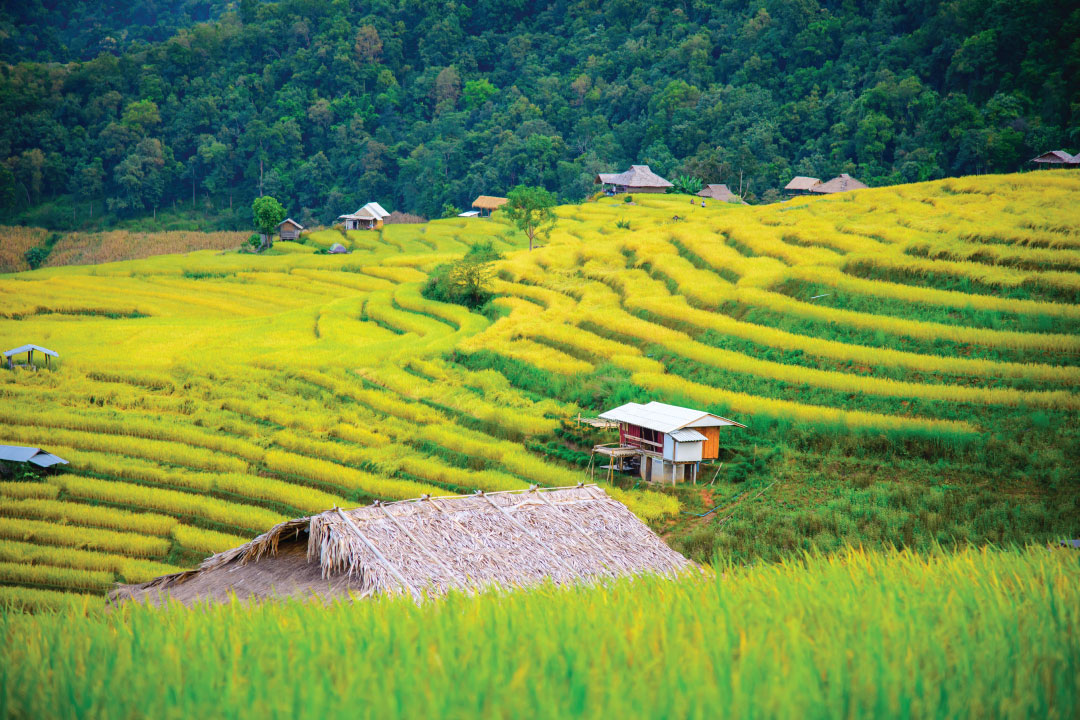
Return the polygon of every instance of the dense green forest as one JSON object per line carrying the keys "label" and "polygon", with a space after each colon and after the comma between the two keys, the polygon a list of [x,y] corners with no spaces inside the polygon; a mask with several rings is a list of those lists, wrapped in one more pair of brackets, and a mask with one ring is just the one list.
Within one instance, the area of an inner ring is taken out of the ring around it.
{"label": "dense green forest", "polygon": [[224,225],[248,222],[241,212],[258,193],[273,194],[303,223],[325,222],[368,201],[435,217],[481,193],[503,194],[515,183],[542,185],[571,201],[592,192],[594,174],[642,162],[665,174],[693,174],[709,182],[726,182],[752,201],[771,200],[794,173],[826,177],[847,171],[872,185],[1020,168],[1037,152],[1080,144],[1080,7],[1072,0],[791,0],[634,2],[630,0],[429,2],[418,0],[321,0],[94,3],[40,1],[5,5],[0,17],[0,202],[6,219],[62,228],[142,216],[185,209]]}

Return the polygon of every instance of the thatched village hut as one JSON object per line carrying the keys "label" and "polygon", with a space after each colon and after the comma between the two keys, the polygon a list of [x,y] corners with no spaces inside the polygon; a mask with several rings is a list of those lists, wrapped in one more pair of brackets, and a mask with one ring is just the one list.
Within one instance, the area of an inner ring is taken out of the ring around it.
{"label": "thatched village hut", "polygon": [[1080,154],[1074,156],[1063,150],[1053,150],[1045,153],[1029,161],[1046,167],[1055,166],[1076,168],[1080,166]]}
{"label": "thatched village hut", "polygon": [[489,217],[493,211],[509,202],[508,198],[493,196],[480,195],[472,202],[472,207],[477,208],[479,217]]}
{"label": "thatched village hut", "polygon": [[594,184],[599,184],[603,186],[604,191],[610,194],[627,193],[665,193],[669,188],[673,187],[672,183],[653,172],[648,165],[632,165],[630,170],[620,173],[602,173],[597,175]]}
{"label": "thatched village hut", "polygon": [[821,185],[821,180],[817,178],[806,176],[795,176],[784,188],[784,192],[790,196],[805,195],[811,194],[814,188]]}
{"label": "thatched village hut", "polygon": [[287,241],[294,241],[299,238],[300,232],[304,229],[302,225],[290,218],[287,218],[277,225],[280,240]]}
{"label": "thatched village hut", "polygon": [[385,220],[391,215],[376,202],[369,202],[353,213],[342,215],[336,218],[342,222],[346,230],[370,230],[382,228]]}
{"label": "thatched village hut", "polygon": [[864,189],[868,189],[867,185],[853,178],[845,172],[826,182],[816,185],[811,188],[810,192],[818,194],[831,194]]}
{"label": "thatched village hut", "polygon": [[594,484],[567,488],[525,490],[452,497],[430,497],[345,510],[336,508],[313,516],[283,522],[244,545],[209,557],[196,570],[160,577],[147,583],[120,586],[109,595],[113,602],[134,599],[157,603],[172,598],[185,603],[201,600],[258,599],[277,597],[408,595],[418,601],[425,595],[439,595],[452,591],[476,592],[494,588],[526,587],[549,581],[562,585],[647,573],[675,574],[695,566],[673,550],[627,509]]}
{"label": "thatched village hut", "polygon": [[746,205],[747,203],[739,196],[731,192],[726,184],[709,184],[696,194],[701,197],[714,199],[720,202],[732,203]]}

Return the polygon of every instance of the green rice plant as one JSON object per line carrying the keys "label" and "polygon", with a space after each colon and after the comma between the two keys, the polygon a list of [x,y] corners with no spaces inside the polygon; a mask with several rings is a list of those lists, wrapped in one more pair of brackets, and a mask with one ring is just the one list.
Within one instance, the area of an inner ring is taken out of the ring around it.
{"label": "green rice plant", "polygon": [[147,535],[168,536],[177,521],[173,518],[149,513],[136,513],[113,508],[47,499],[33,498],[7,501],[0,506],[0,515],[9,517],[56,521],[78,525],[136,532]]}
{"label": "green rice plant", "polygon": [[111,572],[55,567],[44,565],[33,565],[21,563],[0,562],[0,582],[97,592],[103,592],[112,586],[115,578]]}
{"label": "green rice plant", "polygon": [[136,557],[152,557],[165,555],[169,551],[170,543],[163,539],[135,533],[89,528],[74,527],[41,521],[0,517],[0,538],[45,544],[70,548],[96,550],[121,554]]}
{"label": "green rice plant", "polygon": [[[460,717],[482,711],[502,718],[540,714],[549,717],[753,717],[1074,717],[1080,709],[1077,668],[1080,664],[1080,577],[1073,557],[1038,547],[1020,550],[963,550],[954,554],[846,550],[830,556],[812,555],[779,564],[723,567],[722,572],[673,579],[653,577],[619,580],[599,587],[539,588],[526,591],[455,596],[417,606],[402,598],[329,603],[299,601],[193,607],[128,604],[105,613],[78,608],[30,617],[9,611],[0,614],[0,636],[21,640],[0,645],[0,703],[17,717],[54,717],[70,712],[73,700],[100,717],[243,715],[256,707],[272,713],[302,706],[326,716],[401,717]],[[163,683],[182,680],[189,692],[163,693]],[[336,673],[325,677],[304,672],[330,666]],[[83,662],[86,657],[109,658],[109,662]]]}

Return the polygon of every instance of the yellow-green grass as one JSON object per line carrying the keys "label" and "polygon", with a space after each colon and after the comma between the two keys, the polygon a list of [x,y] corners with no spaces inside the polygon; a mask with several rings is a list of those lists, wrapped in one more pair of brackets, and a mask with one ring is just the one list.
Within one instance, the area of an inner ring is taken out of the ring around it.
{"label": "yellow-green grass", "polygon": [[[290,602],[204,607],[126,605],[104,613],[73,602],[68,610],[31,616],[10,609],[0,614],[0,704],[16,717],[56,717],[76,712],[100,717],[276,715],[303,711],[323,716],[378,717],[900,717],[1074,717],[1080,710],[1080,576],[1072,554],[1037,547],[1021,550],[963,550],[955,554],[852,551],[754,567],[724,567],[702,576],[624,580],[600,587],[542,588],[520,592],[446,598],[417,606],[405,598],[332,603]],[[18,606],[64,599],[9,590],[0,601]]]}

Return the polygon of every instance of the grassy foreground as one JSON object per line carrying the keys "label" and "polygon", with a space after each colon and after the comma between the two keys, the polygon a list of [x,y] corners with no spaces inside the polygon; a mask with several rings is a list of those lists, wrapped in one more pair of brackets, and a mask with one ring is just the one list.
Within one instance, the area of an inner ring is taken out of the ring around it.
{"label": "grassy foreground", "polygon": [[1076,717],[1080,709],[1080,572],[1077,553],[1034,547],[1021,550],[980,549],[923,554],[853,550],[772,565],[730,566],[696,579],[627,581],[608,588],[552,589],[476,597],[455,597],[418,607],[400,599],[323,605],[294,603],[202,608],[128,606],[109,614],[87,609],[32,615],[7,610],[0,617],[0,715],[7,717],[232,717],[245,716],[570,717]]}

